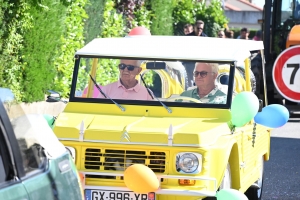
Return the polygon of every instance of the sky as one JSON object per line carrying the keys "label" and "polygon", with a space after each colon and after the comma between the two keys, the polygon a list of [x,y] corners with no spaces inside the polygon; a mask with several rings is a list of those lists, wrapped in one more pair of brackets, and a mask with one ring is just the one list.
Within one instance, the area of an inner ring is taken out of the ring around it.
{"label": "sky", "polygon": [[[290,10],[290,6],[292,5],[290,5],[292,1],[293,0],[284,0],[283,2],[283,6],[282,10]],[[263,8],[265,1],[266,0],[252,0],[252,3],[262,8]],[[299,3],[299,0],[298,1]]]}
{"label": "sky", "polygon": [[262,8],[263,8],[265,1],[266,0],[252,0],[252,3]]}

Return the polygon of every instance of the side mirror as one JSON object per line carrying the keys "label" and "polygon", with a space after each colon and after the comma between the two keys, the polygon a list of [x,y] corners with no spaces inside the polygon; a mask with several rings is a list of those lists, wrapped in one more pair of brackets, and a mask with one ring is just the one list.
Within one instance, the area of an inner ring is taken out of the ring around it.
{"label": "side mirror", "polygon": [[258,112],[261,112],[263,107],[263,102],[260,98],[259,101],[259,107]]}
{"label": "side mirror", "polygon": [[47,98],[46,102],[61,102],[59,101],[66,103],[67,103],[66,101],[62,100],[60,94],[57,92],[52,90],[48,90],[48,91],[50,94],[51,95],[47,96]]}

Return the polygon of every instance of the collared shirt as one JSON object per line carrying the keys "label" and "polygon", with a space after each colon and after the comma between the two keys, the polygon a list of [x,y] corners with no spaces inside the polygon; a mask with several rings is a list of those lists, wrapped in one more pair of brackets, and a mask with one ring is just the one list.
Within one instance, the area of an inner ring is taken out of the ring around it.
{"label": "collared shirt", "polygon": [[199,100],[203,103],[218,104],[226,104],[227,99],[227,95],[225,90],[224,92],[224,88],[217,84],[213,90],[208,94],[205,96],[201,98],[200,97],[198,93],[198,89],[196,86],[194,89],[188,90],[182,93],[180,96],[184,96],[193,98]]}
{"label": "collared shirt", "polygon": [[[111,98],[114,99],[122,99],[141,100],[152,100],[152,98],[145,87],[139,84],[131,88],[127,89],[121,84],[120,80],[102,87],[102,91]],[[101,94],[99,94],[98,98],[103,98],[105,97]]]}

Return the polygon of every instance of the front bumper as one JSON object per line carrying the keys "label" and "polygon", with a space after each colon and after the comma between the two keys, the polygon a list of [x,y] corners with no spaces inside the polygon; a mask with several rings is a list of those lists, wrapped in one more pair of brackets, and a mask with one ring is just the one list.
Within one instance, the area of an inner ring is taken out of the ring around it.
{"label": "front bumper", "polygon": [[[194,196],[199,196],[212,197],[216,196],[217,187],[217,183],[215,178],[205,177],[195,177],[187,176],[167,175],[157,175],[158,180],[162,178],[167,179],[185,179],[196,180],[209,181],[213,181],[214,183],[214,190],[212,191],[208,190],[204,190],[201,188],[202,190],[197,190],[177,189],[164,189],[160,187],[159,189],[155,191],[155,194],[168,195],[173,195]],[[99,186],[85,185],[84,183],[83,187],[84,191],[85,189],[100,190],[111,190],[124,191],[128,191],[128,187],[103,186]],[[124,176],[124,173],[113,173],[93,172],[79,172],[83,175],[84,181],[85,179],[85,175],[92,175],[111,176]]]}

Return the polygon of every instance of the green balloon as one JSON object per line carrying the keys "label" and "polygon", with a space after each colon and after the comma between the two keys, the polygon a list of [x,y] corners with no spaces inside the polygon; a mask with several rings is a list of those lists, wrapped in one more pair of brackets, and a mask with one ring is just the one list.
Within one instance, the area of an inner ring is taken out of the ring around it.
{"label": "green balloon", "polygon": [[245,194],[237,190],[233,189],[223,189],[221,190],[216,194],[217,200],[248,200],[248,199],[245,195]]}
{"label": "green balloon", "polygon": [[259,107],[259,101],[257,97],[254,93],[250,92],[242,92],[240,93],[234,97],[231,107],[231,115],[232,117],[231,121],[234,126],[238,127],[242,127],[252,119],[253,119],[256,114],[257,114]]}
{"label": "green balloon", "polygon": [[55,119],[54,116],[48,115],[49,114],[45,114],[43,115],[51,129],[53,129]]}

